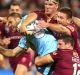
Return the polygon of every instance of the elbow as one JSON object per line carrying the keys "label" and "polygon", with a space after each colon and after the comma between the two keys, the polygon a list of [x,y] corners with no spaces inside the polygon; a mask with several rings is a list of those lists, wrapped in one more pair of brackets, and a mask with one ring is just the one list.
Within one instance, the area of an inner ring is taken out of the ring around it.
{"label": "elbow", "polygon": [[35,60],[35,65],[37,66],[41,66],[41,63],[37,60]]}

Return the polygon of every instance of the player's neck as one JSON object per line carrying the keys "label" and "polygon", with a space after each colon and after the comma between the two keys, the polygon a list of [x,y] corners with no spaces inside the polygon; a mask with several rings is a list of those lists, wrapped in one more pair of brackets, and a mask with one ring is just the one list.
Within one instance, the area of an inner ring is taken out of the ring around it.
{"label": "player's neck", "polygon": [[50,22],[51,19],[54,18],[54,17],[56,13],[52,14],[48,14],[46,15],[47,19],[47,22]]}
{"label": "player's neck", "polygon": [[67,51],[65,50],[67,50],[71,51],[69,50],[73,50],[73,49],[72,45],[71,47],[66,47],[59,50]]}
{"label": "player's neck", "polygon": [[73,50],[73,47],[71,46],[65,49]]}

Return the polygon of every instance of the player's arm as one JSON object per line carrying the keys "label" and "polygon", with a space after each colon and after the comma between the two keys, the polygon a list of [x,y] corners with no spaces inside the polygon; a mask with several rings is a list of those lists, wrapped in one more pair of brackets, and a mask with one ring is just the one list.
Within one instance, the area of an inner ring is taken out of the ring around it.
{"label": "player's arm", "polygon": [[69,35],[71,35],[71,33],[69,29],[64,26],[60,24],[54,23],[56,24],[51,23],[47,23],[44,21],[39,21],[39,24],[38,24],[40,28],[48,28],[54,32],[55,31],[61,33],[65,33]]}
{"label": "player's arm", "polygon": [[12,49],[7,49],[1,46],[0,47],[0,53],[1,53],[5,56],[9,57],[13,57],[24,49],[26,49],[26,37],[22,37],[19,42],[18,46],[16,48]]}
{"label": "player's arm", "polygon": [[61,33],[64,33],[70,35],[71,35],[71,33],[69,29],[64,26],[63,26],[60,24],[53,24],[49,23],[51,24],[47,27],[51,30],[54,31]]}
{"label": "player's arm", "polygon": [[8,49],[4,48],[1,46],[0,47],[0,53],[1,53],[5,56],[9,57],[13,57],[17,55],[19,52],[23,50],[23,49],[18,46],[16,48],[12,49]]}
{"label": "player's arm", "polygon": [[20,31],[21,33],[25,33],[26,31],[26,26],[28,25],[35,20],[36,20],[37,16],[37,14],[35,13],[30,13],[26,19],[24,21],[20,27]]}
{"label": "player's arm", "polygon": [[41,66],[47,64],[54,62],[57,56],[57,53],[55,52],[48,54],[42,57],[38,56],[35,58],[35,63],[37,66]]}
{"label": "player's arm", "polygon": [[74,17],[72,17],[73,20],[75,24],[79,27],[80,27],[80,18]]}
{"label": "player's arm", "polygon": [[42,65],[50,63],[54,61],[51,57],[49,53],[48,55],[42,57],[38,56],[35,58],[35,64],[38,66],[42,66]]}

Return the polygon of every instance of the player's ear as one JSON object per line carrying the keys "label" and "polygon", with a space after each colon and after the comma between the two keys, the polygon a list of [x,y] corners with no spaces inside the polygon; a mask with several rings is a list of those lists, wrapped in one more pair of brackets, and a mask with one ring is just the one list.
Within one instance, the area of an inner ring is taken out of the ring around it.
{"label": "player's ear", "polygon": [[58,9],[58,5],[57,3],[55,9],[57,10]]}
{"label": "player's ear", "polygon": [[56,8],[58,9],[59,8],[59,4],[56,4]]}
{"label": "player's ear", "polygon": [[67,20],[67,24],[71,23],[69,22],[71,21]]}
{"label": "player's ear", "polygon": [[67,20],[67,24],[71,24],[69,23],[73,20],[69,18]]}
{"label": "player's ear", "polygon": [[71,47],[71,43],[66,43],[66,47],[68,48]]}

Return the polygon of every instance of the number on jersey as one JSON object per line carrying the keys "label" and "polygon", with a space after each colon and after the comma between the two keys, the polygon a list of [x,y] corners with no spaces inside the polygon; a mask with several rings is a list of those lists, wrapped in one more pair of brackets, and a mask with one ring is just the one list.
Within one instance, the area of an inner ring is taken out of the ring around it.
{"label": "number on jersey", "polygon": [[74,65],[73,63],[73,67],[74,69],[73,75],[80,75],[80,70],[78,70],[78,67],[80,67],[80,64],[75,63]]}

